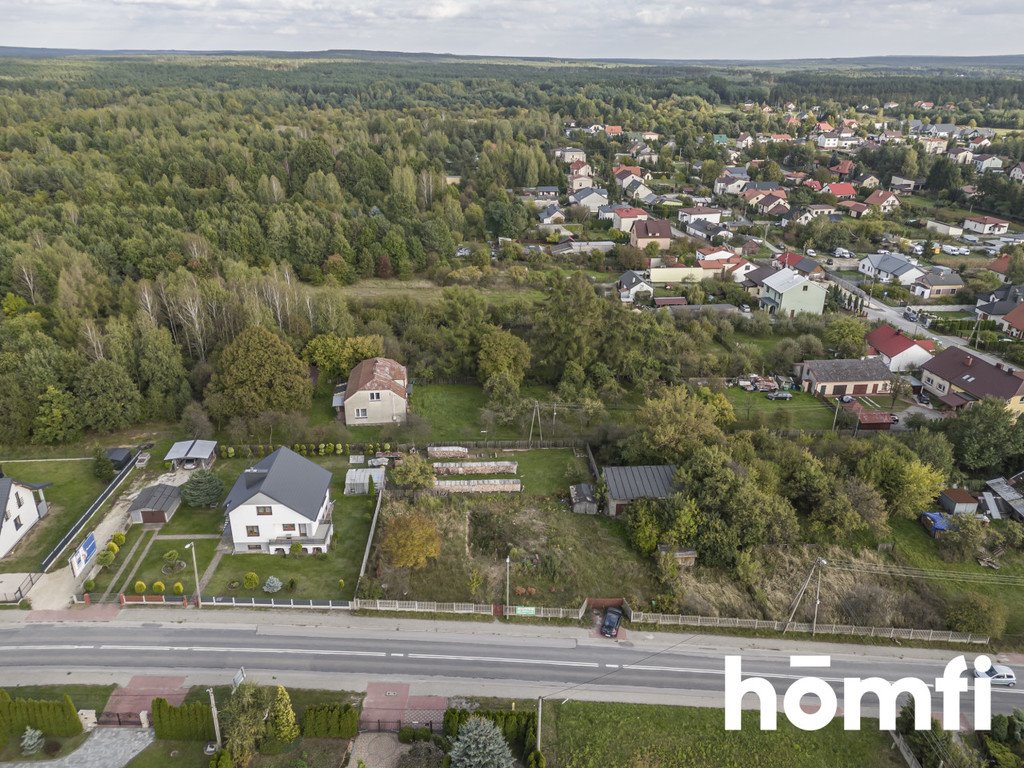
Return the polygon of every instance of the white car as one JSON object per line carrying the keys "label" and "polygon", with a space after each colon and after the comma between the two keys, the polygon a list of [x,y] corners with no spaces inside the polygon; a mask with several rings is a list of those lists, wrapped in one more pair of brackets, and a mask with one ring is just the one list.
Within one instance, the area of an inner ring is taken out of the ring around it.
{"label": "white car", "polygon": [[993,686],[1001,686],[1014,687],[1016,682],[1015,674],[1012,669],[1004,665],[994,664],[987,669],[982,671],[975,670],[974,674],[975,678],[989,678]]}
{"label": "white car", "polygon": [[805,252],[807,256],[813,258],[817,255],[815,250],[810,248],[808,248]]}

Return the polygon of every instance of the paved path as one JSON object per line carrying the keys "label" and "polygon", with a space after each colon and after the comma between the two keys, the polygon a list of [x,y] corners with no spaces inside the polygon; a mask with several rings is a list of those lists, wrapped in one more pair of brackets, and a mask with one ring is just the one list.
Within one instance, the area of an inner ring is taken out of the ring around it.
{"label": "paved path", "polygon": [[181,540],[188,541],[193,540],[214,539],[218,540],[222,538],[221,534],[176,534],[166,535],[157,533],[157,537],[161,540]]}
{"label": "paved path", "polygon": [[398,742],[396,734],[390,733],[363,733],[358,735],[354,743],[353,751],[348,765],[358,765],[360,760],[369,768],[395,768],[400,757],[411,748]]}
{"label": "paved path", "polygon": [[206,587],[208,583],[212,578],[222,558],[226,553],[222,548],[218,547],[211,561],[200,578],[199,589],[200,595]]}
{"label": "paved path", "polygon": [[[126,558],[118,572],[101,599],[105,600],[111,593],[127,592],[127,584],[143,562],[156,539],[156,535],[150,535],[141,554],[137,559],[133,557],[136,549],[146,537],[148,532],[144,532],[133,548],[130,557]],[[122,580],[122,574],[128,569],[128,573]]]}
{"label": "paved path", "polygon": [[82,746],[72,753],[56,760],[34,761],[30,763],[20,762],[0,762],[0,768],[25,768],[26,764],[38,768],[120,768],[128,763],[136,755],[155,740],[151,729],[133,728],[96,728]]}

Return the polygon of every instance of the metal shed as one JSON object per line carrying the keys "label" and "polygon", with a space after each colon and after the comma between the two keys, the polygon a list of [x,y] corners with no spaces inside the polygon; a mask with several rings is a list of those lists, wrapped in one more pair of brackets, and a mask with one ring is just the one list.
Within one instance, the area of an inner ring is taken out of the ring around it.
{"label": "metal shed", "polygon": [[110,460],[117,471],[124,469],[129,463],[132,456],[131,451],[127,448],[117,447],[115,448],[110,448],[105,451],[106,456]]}
{"label": "metal shed", "polygon": [[350,469],[346,472],[344,495],[365,495],[369,493],[369,483],[372,477],[375,490],[382,490],[385,486],[386,470],[382,467],[377,468],[358,468]]}
{"label": "metal shed", "polygon": [[158,484],[144,488],[128,508],[133,523],[167,523],[181,504],[180,489],[176,486],[164,484]]}

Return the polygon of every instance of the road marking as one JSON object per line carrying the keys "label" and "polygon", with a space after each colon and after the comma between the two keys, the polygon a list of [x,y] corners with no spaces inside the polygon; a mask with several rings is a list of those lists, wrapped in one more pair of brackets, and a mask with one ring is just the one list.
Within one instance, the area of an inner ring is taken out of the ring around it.
{"label": "road marking", "polygon": [[36,645],[8,646],[1,646],[6,650],[22,650],[26,651],[41,650],[78,650],[95,649],[94,645]]}
{"label": "road marking", "polygon": [[187,652],[232,653],[286,654],[301,655],[344,656],[387,657],[387,652],[321,649],[265,648],[190,646],[138,646],[116,645],[101,645],[100,650]]}
{"label": "road marking", "polygon": [[401,653],[392,653],[391,656],[396,657],[404,657],[405,654]]}
{"label": "road marking", "polygon": [[498,663],[544,665],[595,668],[601,666],[596,662],[586,662],[533,659],[524,659],[504,657],[485,657],[427,654],[417,654],[411,653],[408,658],[413,659],[457,661],[489,662]]}
{"label": "road marking", "polygon": [[618,669],[620,665],[614,664],[605,664],[604,666],[607,668],[614,669]]}

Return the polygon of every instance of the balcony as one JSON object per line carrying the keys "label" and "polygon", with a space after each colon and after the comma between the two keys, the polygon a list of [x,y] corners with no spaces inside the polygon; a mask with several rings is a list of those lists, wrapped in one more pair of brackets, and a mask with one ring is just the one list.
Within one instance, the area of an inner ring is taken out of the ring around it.
{"label": "balcony", "polygon": [[270,539],[267,543],[271,550],[277,547],[282,547],[289,548],[293,543],[298,543],[305,548],[320,547],[325,551],[330,546],[330,542],[333,535],[333,525],[329,524],[325,526],[319,526],[319,533],[315,536],[303,536],[296,533],[294,536],[286,536]]}

